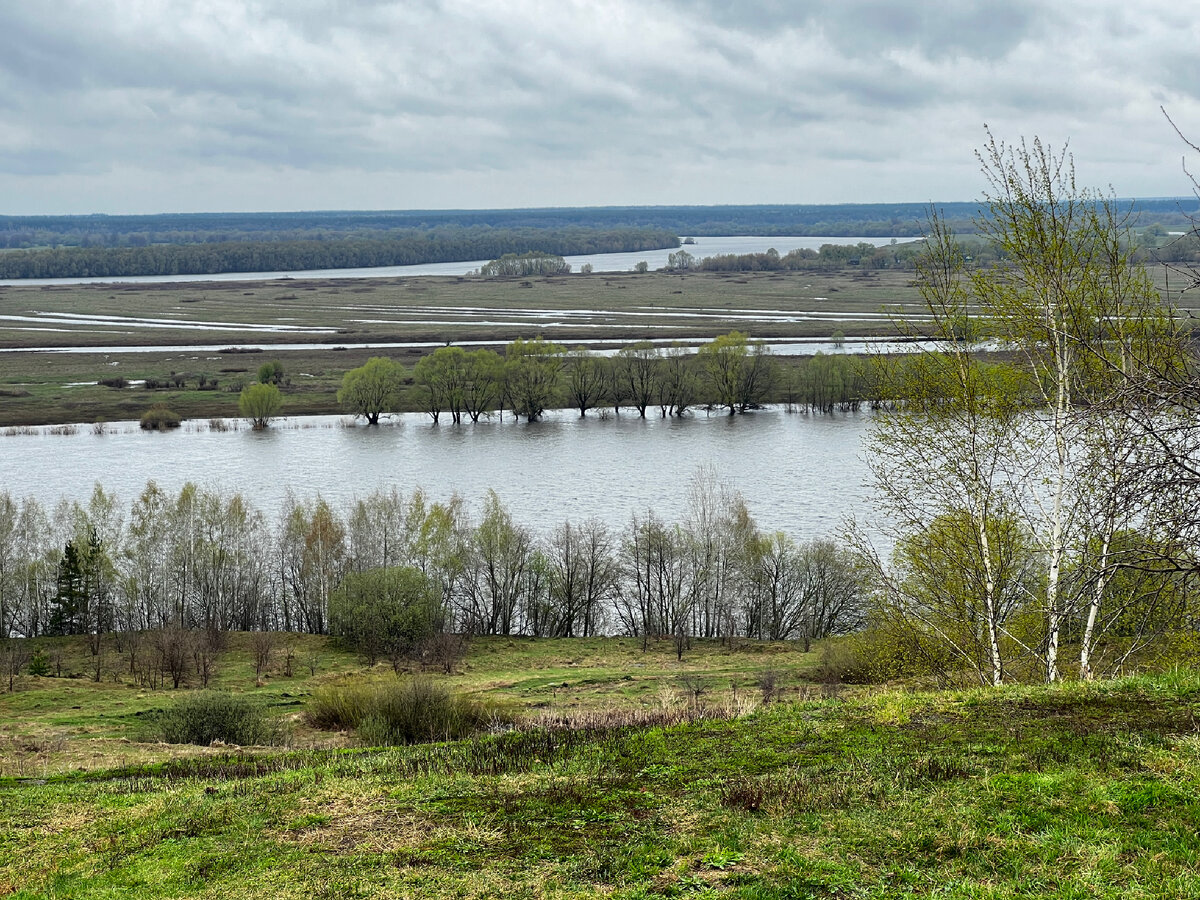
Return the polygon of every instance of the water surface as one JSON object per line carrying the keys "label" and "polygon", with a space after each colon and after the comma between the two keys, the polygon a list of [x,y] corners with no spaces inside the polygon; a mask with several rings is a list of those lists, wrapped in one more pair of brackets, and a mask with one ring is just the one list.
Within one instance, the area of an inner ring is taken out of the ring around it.
{"label": "water surface", "polygon": [[804,538],[833,532],[848,513],[868,521],[872,515],[860,446],[869,414],[807,415],[775,407],[740,416],[698,414],[680,420],[640,419],[625,412],[616,418],[558,410],[539,423],[503,421],[433,425],[427,415],[404,414],[377,428],[349,427],[343,417],[298,417],[280,421],[264,432],[210,430],[205,422],[189,422],[177,432],[144,433],[133,423],[115,423],[100,435],[84,424],[67,436],[45,427],[0,436],[0,487],[15,497],[33,496],[49,506],[62,499],[85,501],[98,482],[128,505],[150,479],[172,492],[188,481],[228,493],[239,491],[269,516],[274,518],[289,491],[300,497],[321,496],[341,508],[379,488],[424,489],[436,500],[458,493],[476,507],[489,488],[496,491],[517,520],[543,532],[563,521],[595,517],[619,527],[649,508],[668,521],[684,518],[690,479],[702,465],[742,493],[761,528]]}

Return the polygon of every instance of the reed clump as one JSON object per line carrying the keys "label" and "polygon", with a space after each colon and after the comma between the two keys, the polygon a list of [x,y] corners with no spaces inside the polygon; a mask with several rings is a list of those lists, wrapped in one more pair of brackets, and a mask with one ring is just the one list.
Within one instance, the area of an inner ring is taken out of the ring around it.
{"label": "reed clump", "polygon": [[513,717],[496,703],[456,694],[427,678],[412,678],[373,682],[346,680],[325,685],[315,691],[305,713],[305,720],[310,726],[323,729],[353,731],[359,743],[365,746],[391,746],[461,739],[511,723]]}

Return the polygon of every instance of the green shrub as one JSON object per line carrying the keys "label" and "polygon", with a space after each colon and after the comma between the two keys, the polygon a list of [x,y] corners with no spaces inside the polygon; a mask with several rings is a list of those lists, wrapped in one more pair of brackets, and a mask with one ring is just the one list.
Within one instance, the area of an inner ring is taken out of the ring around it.
{"label": "green shrub", "polygon": [[27,669],[28,673],[32,676],[49,676],[51,668],[49,659],[42,650],[38,650],[32,656],[29,661]]}
{"label": "green shrub", "polygon": [[208,745],[216,741],[241,745],[260,745],[281,743],[284,733],[279,724],[271,720],[261,706],[247,698],[219,691],[200,691],[181,696],[172,707],[162,712],[156,719],[160,738],[166,743]]}
{"label": "green shrub", "polygon": [[158,403],[149,408],[140,418],[140,427],[145,430],[165,430],[179,427],[181,423],[181,417],[175,412],[168,408],[165,403]]}
{"label": "green shrub", "polygon": [[902,678],[933,676],[941,683],[973,683],[959,660],[954,659],[936,639],[912,629],[904,629],[893,623],[891,628],[875,626],[830,641],[825,647],[818,673],[820,680],[826,683],[865,684],[879,684]]}
{"label": "green shrub", "polygon": [[443,618],[440,586],[435,580],[412,566],[370,569],[360,573],[348,573],[329,600],[330,633],[343,637],[348,645],[362,653],[370,666],[383,657],[389,658],[398,669],[401,659],[412,654],[421,643],[441,631]]}
{"label": "green shrub", "polygon": [[324,686],[316,691],[305,714],[306,721],[314,727],[325,728],[354,729],[359,743],[368,746],[397,745],[461,739],[486,730],[496,724],[512,719],[494,704],[451,693],[445,688],[424,677],[371,684],[346,682]]}

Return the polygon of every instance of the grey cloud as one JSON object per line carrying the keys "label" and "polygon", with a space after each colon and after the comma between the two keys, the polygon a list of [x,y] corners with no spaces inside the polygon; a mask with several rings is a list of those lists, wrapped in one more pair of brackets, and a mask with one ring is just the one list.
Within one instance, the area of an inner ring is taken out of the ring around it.
{"label": "grey cloud", "polygon": [[59,173],[89,212],[92,197],[139,196],[139,184],[121,182],[137,171],[147,185],[189,171],[188,186],[208,177],[214,187],[185,202],[198,209],[249,202],[242,175],[253,171],[257,191],[280,185],[275,208],[311,207],[333,184],[354,194],[338,205],[395,205],[421,193],[423,206],[540,205],[579,202],[702,202],[698,183],[744,188],[747,200],[918,199],[976,179],[970,149],[982,139],[982,123],[1103,144],[1112,160],[1142,160],[1155,140],[1144,135],[1158,104],[1196,101],[1195,26],[1179,27],[1163,0],[1131,12],[1116,1],[983,4],[962,0],[901,4],[880,0],[719,2],[715,0],[615,0],[601,5],[544,0],[452,0],[396,3],[365,0],[211,0],[162,4],[114,0],[63,1],[51,7],[19,3],[0,9],[0,194],[29,207]]}

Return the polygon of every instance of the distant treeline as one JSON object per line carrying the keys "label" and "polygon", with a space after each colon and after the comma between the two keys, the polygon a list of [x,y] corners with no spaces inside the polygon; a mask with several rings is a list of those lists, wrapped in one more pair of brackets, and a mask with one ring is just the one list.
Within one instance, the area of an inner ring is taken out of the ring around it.
{"label": "distant treeline", "polygon": [[[0,249],[32,249],[61,247],[136,247],[152,245],[311,240],[401,238],[412,234],[462,230],[499,231],[587,229],[604,231],[653,230],[682,235],[824,235],[911,236],[923,233],[927,210],[925,204],[774,205],[667,207],[626,207],[432,211],[167,214],[139,216],[0,216]],[[973,202],[946,205],[946,217],[968,223],[978,210]]]}
{"label": "distant treeline", "polygon": [[[462,230],[500,231],[588,229],[601,231],[652,230],[681,235],[809,235],[891,237],[911,237],[925,233],[928,216],[927,203],[868,204],[611,207],[490,210],[342,211],[278,213],[203,213],[126,216],[0,216],[0,249],[31,249],[61,247],[140,247],[158,244],[186,245],[214,243],[354,239],[394,240],[420,234]],[[1157,223],[1169,228],[1184,228],[1200,211],[1200,205],[1194,196],[1118,202],[1118,206],[1129,206],[1142,224]],[[945,220],[958,232],[973,231],[980,209],[975,201],[935,204]],[[500,251],[480,254],[479,258],[502,255]],[[541,248],[528,246],[514,253]]]}
{"label": "distant treeline", "polygon": [[469,228],[446,228],[394,237],[317,240],[269,240],[117,247],[62,247],[40,250],[16,250],[0,253],[0,279],[32,278],[158,276],[394,266],[487,259],[533,251],[561,256],[583,254],[653,250],[679,246],[679,239],[669,231],[628,228],[604,231],[577,227],[551,230],[531,228],[501,230],[473,226]]}
{"label": "distant treeline", "polygon": [[716,255],[704,258],[686,267],[709,272],[786,271],[817,269],[838,269],[848,266],[857,266],[864,269],[911,268],[915,259],[923,252],[924,241],[913,241],[902,244],[893,244],[877,247],[864,241],[854,245],[824,244],[816,251],[805,248],[796,249],[782,256],[773,248],[761,253]]}
{"label": "distant treeline", "polygon": [[[700,258],[683,250],[673,255],[674,267],[709,272],[799,271],[856,267],[863,269],[911,269],[926,247],[923,239],[879,246],[864,242],[853,244],[824,244],[817,250],[799,248],[782,255],[773,249],[758,253],[716,255]],[[1139,263],[1177,263],[1192,266],[1200,264],[1200,234],[1189,231],[1183,234],[1170,231],[1161,226],[1153,226],[1129,238],[1132,258]],[[987,266],[1002,262],[1004,258],[995,246],[975,235],[960,239],[968,262],[975,266]]]}

